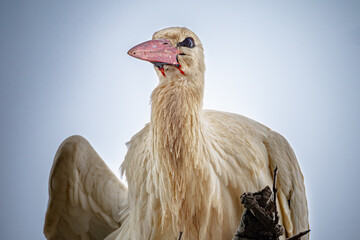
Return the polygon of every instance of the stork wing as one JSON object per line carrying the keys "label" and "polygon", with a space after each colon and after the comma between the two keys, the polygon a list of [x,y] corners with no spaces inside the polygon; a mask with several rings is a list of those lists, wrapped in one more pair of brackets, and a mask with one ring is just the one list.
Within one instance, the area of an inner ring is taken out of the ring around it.
{"label": "stork wing", "polygon": [[44,227],[44,233],[47,239],[103,239],[112,232],[121,226],[128,215],[127,192],[127,188],[111,171],[96,152],[86,140],[79,136],[72,136],[65,140],[59,148],[56,154],[50,175],[49,184],[49,198]]}
{"label": "stork wing", "polygon": [[[303,176],[295,155],[287,140],[279,134],[270,130],[270,132],[264,143],[267,149],[271,169],[273,170],[277,165],[279,170],[277,183],[279,204],[281,209],[283,223],[286,229],[287,235],[291,236],[309,228],[308,217],[308,210]],[[308,239],[307,235],[302,238]]]}

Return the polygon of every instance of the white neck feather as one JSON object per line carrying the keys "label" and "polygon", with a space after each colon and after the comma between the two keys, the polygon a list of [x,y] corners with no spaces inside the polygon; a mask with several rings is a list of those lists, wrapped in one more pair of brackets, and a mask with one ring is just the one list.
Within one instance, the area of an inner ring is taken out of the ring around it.
{"label": "white neck feather", "polygon": [[[184,223],[193,223],[199,211],[203,211],[202,207],[206,193],[210,192],[210,185],[203,182],[199,182],[198,179],[209,179],[209,173],[205,165],[207,161],[204,157],[204,127],[202,123],[202,113],[203,81],[199,84],[184,77],[176,80],[163,80],[156,89],[152,92],[152,109],[150,126],[151,130],[153,146],[153,157],[157,171],[160,186],[156,188],[158,192],[162,210],[162,226],[172,224],[173,231],[185,231],[183,228],[192,228],[193,232],[198,232],[197,225],[193,224],[188,226]],[[186,232],[190,232],[190,229],[186,229]]]}

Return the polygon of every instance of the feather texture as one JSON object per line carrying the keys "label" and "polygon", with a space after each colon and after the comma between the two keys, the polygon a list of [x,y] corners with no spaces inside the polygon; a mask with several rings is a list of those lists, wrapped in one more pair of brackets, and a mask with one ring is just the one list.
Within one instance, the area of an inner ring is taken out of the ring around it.
{"label": "feather texture", "polygon": [[57,152],[50,175],[49,186],[49,201],[45,219],[44,232],[47,239],[103,239],[112,232],[120,227],[128,215],[127,193],[127,189],[111,171],[86,140],[79,136],[71,136],[62,143]]}

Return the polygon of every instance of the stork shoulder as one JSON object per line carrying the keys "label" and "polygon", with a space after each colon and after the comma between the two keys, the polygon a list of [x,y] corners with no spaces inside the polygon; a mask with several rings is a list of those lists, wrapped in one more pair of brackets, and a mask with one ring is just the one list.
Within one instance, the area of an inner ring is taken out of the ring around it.
{"label": "stork shoulder", "polygon": [[270,129],[264,125],[256,121],[244,116],[237,114],[226,112],[217,111],[211,110],[203,110],[204,123],[206,127],[207,127],[209,131],[221,132],[230,136],[234,134],[245,137],[254,137],[256,136],[260,137],[264,137],[269,133]]}

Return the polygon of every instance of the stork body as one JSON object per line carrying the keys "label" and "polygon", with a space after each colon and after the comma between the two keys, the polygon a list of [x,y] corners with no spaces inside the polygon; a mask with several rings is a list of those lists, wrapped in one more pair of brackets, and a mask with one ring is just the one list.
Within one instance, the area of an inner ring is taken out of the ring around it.
{"label": "stork body", "polygon": [[[267,185],[272,185],[272,172],[275,167],[279,167],[278,182],[278,201],[281,223],[285,226],[287,237],[308,228],[308,213],[303,178],[294,153],[287,141],[279,134],[260,124],[243,116],[229,113],[202,110],[205,68],[202,44],[196,35],[186,28],[168,28],[155,33],[152,40],[131,49],[129,54],[138,58],[153,62],[159,78],[159,84],[152,93],[152,101],[151,120],[143,129],[132,138],[128,145],[129,149],[122,166],[128,182],[128,193],[122,192],[121,200],[129,204],[121,207],[121,220],[114,219],[119,227],[105,239],[176,239],[182,231],[184,239],[231,239],[239,225],[243,208],[240,202],[241,193],[258,191]],[[60,216],[69,223],[70,217]]]}

